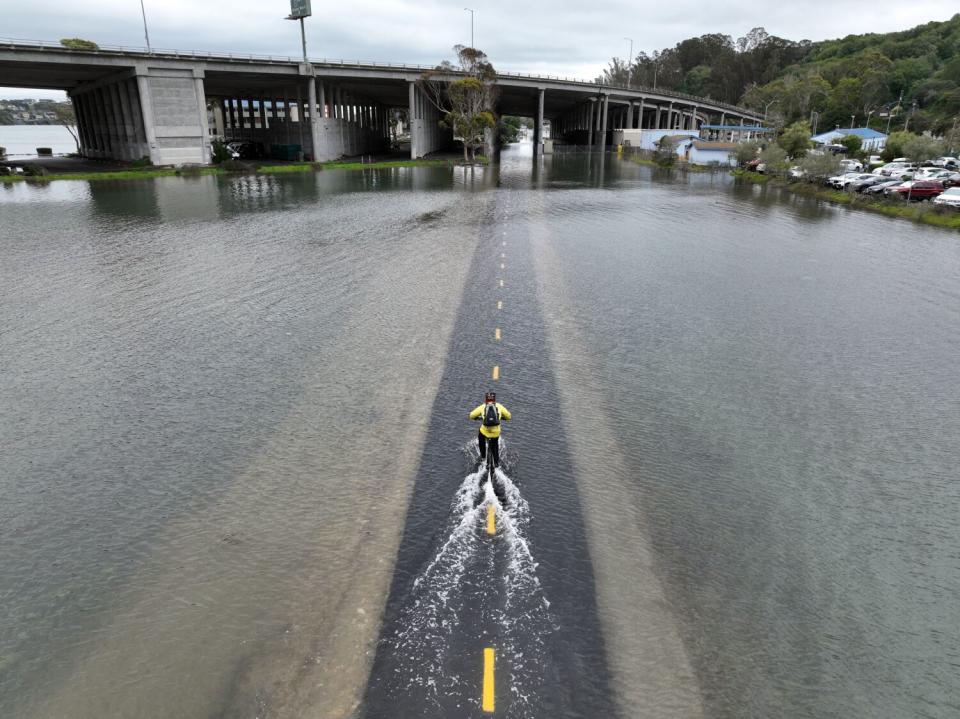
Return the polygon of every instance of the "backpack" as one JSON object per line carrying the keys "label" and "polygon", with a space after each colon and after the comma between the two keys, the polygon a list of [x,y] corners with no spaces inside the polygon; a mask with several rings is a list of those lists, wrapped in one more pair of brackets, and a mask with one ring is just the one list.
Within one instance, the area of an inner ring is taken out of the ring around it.
{"label": "backpack", "polygon": [[482,424],[487,427],[500,426],[500,413],[494,402],[486,405],[484,412]]}

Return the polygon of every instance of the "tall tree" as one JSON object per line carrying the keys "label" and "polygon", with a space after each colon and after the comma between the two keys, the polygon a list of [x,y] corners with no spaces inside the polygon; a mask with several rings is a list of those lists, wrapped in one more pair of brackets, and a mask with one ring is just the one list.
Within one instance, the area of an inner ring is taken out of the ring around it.
{"label": "tall tree", "polygon": [[434,69],[424,72],[418,83],[429,99],[443,115],[441,123],[463,139],[465,161],[476,159],[476,147],[482,146],[484,132],[497,126],[494,108],[497,94],[496,75],[494,68],[483,51],[457,44],[454,48],[457,56],[457,65],[445,60]]}

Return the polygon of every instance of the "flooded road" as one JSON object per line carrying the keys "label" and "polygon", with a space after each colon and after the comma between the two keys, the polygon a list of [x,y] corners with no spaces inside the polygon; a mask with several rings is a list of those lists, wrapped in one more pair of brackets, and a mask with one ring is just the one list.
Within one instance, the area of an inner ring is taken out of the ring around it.
{"label": "flooded road", "polygon": [[[953,378],[960,341],[960,246],[957,235],[733,183],[727,176],[662,173],[615,159],[555,156],[536,165],[523,146],[506,151],[499,169],[423,168],[275,176],[0,186],[0,251],[0,599],[0,714],[25,717],[186,716],[357,717],[484,716],[484,648],[495,649],[494,715],[515,717],[953,716],[960,710],[958,494],[960,391]],[[468,413],[491,387],[515,416],[504,428],[505,505],[482,485]],[[486,534],[487,506],[495,506],[496,531]]]}

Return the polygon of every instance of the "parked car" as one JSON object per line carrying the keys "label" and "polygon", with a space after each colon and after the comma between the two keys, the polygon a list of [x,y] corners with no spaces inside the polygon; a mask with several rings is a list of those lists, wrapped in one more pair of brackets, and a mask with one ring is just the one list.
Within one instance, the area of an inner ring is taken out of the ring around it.
{"label": "parked car", "polygon": [[886,181],[885,178],[871,174],[869,177],[859,180],[855,180],[848,185],[848,189],[861,194],[869,188]]}
{"label": "parked car", "polygon": [[846,174],[836,186],[840,189],[848,189],[853,182],[875,179],[875,176],[869,173],[856,173],[851,176]]}
{"label": "parked car", "polygon": [[909,187],[901,186],[895,189],[891,194],[895,194],[909,200],[918,201],[933,198],[943,193],[944,189],[942,183],[935,181],[925,181],[923,180],[909,183]]}
{"label": "parked car", "polygon": [[890,189],[898,186],[903,183],[898,180],[890,180],[890,179],[880,177],[881,181],[880,182],[865,189],[863,192],[868,195],[882,196]]}
{"label": "parked car", "polygon": [[860,178],[861,173],[851,172],[841,174],[827,178],[826,184],[837,189],[843,189],[847,183],[856,178]]}
{"label": "parked car", "polygon": [[803,169],[798,166],[790,167],[788,173],[788,178],[791,179],[797,180],[805,178],[807,173]]}
{"label": "parked car", "polygon": [[947,189],[941,194],[932,200],[933,204],[952,207],[956,209],[960,210],[960,187],[952,187]]}
{"label": "parked car", "polygon": [[905,179],[911,178],[918,168],[916,166],[901,162],[894,161],[883,166],[872,172],[884,176]]}
{"label": "parked car", "polygon": [[958,158],[950,156],[941,156],[933,161],[933,164],[940,167],[956,166],[960,165],[960,161]]}
{"label": "parked car", "polygon": [[902,189],[905,190],[913,186],[914,182],[909,180],[907,181],[901,181],[894,185],[890,187],[884,189],[883,194],[889,197],[897,191]]}
{"label": "parked car", "polygon": [[842,169],[846,170],[848,172],[863,172],[863,165],[859,161],[852,159],[844,159],[839,162]]}
{"label": "parked car", "polygon": [[942,180],[945,187],[953,187],[960,186],[960,172],[953,172],[950,176]]}
{"label": "parked car", "polygon": [[870,155],[867,164],[872,167],[875,167],[884,164],[882,159],[880,155]]}

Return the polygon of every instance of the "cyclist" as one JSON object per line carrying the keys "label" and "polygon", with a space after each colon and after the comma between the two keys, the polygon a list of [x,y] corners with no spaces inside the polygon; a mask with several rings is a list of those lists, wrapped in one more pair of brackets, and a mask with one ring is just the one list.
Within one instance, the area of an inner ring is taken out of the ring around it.
{"label": "cyclist", "polygon": [[486,392],[484,403],[470,412],[469,419],[481,421],[478,438],[478,444],[481,462],[485,461],[488,442],[494,466],[499,466],[499,441],[501,421],[510,421],[511,413],[503,405],[496,402],[496,396],[494,392]]}

